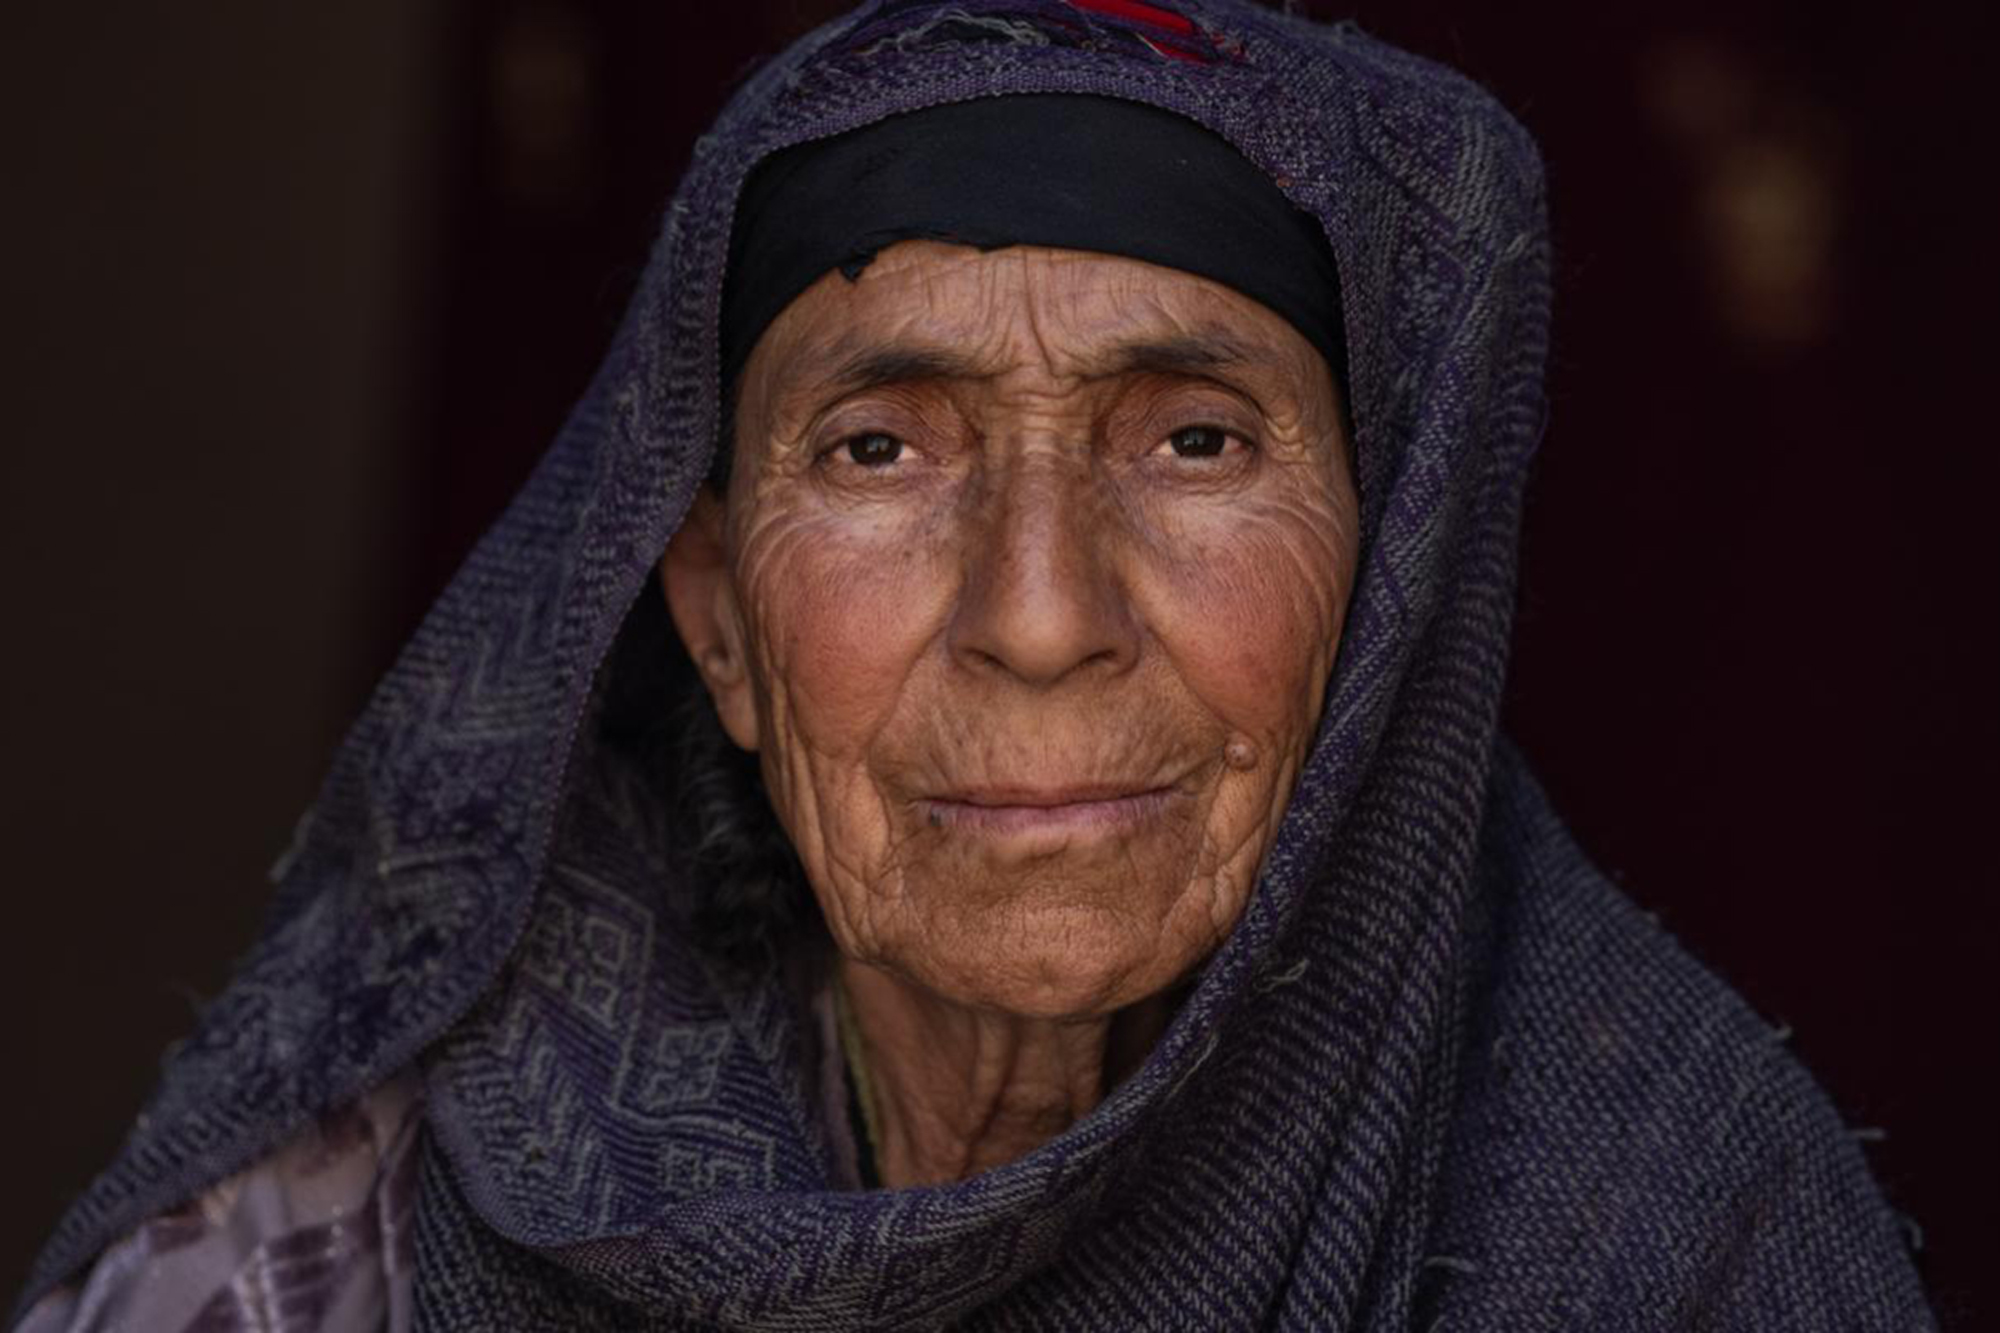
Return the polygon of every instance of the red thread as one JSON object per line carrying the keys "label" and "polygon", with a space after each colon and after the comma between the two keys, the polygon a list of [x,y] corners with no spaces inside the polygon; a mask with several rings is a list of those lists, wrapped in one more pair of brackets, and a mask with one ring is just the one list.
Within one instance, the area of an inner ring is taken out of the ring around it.
{"label": "red thread", "polygon": [[1142,33],[1133,33],[1137,38],[1156,54],[1167,57],[1200,64],[1210,63],[1210,58],[1178,47],[1160,43]]}
{"label": "red thread", "polygon": [[1068,0],[1073,8],[1130,21],[1150,24],[1183,36],[1194,36],[1197,31],[1195,24],[1185,16],[1135,0]]}

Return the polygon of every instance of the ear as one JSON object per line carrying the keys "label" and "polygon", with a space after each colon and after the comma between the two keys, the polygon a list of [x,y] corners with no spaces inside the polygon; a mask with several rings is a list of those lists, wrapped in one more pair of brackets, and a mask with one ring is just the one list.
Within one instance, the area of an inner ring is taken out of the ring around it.
{"label": "ear", "polygon": [[755,752],[759,743],[759,727],[743,629],[724,533],[724,508],[721,500],[705,487],[699,490],[683,523],[669,543],[659,565],[659,576],[676,630],[700,674],[729,737],[743,749]]}

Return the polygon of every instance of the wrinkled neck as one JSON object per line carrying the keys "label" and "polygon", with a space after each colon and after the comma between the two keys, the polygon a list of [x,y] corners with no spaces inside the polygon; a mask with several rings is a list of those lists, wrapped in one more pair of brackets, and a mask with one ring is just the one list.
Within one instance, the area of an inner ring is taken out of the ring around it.
{"label": "wrinkled neck", "polygon": [[1167,992],[1106,1016],[1066,1019],[1029,1018],[962,1006],[877,968],[843,959],[836,970],[846,1012],[846,1046],[881,1185],[892,1188],[955,1181],[1016,1160],[1051,1140],[1094,1109],[1110,1089],[1140,1065],[1164,1031],[1178,997]]}

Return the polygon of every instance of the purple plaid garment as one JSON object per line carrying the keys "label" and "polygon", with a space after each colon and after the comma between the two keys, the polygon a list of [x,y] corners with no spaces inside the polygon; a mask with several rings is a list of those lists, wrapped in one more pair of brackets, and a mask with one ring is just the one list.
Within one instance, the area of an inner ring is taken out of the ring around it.
{"label": "purple plaid garment", "polygon": [[[1523,486],[1543,424],[1549,261],[1540,161],[1524,130],[1466,79],[1365,36],[1232,1],[885,0],[823,28],[756,73],[697,147],[630,310],[592,385],[522,493],[469,557],[347,739],[282,874],[271,927],[174,1061],[138,1129],[55,1231],[25,1299],[77,1274],[110,1241],[259,1158],[317,1114],[416,1066],[426,1081],[412,1300],[419,1329],[666,1328],[1909,1329],[1931,1324],[1900,1230],[1837,1115],[1767,1027],[1619,895],[1573,846],[1496,722],[1508,650]],[[1317,738],[1250,905],[1146,1064],[1086,1119],[1024,1159],[953,1185],[892,1191],[839,1190],[808,1023],[783,977],[716,971],[661,906],[679,890],[652,784],[602,744],[597,682],[711,460],[719,419],[716,327],[733,204],[747,170],[772,150],[928,105],[1011,92],[1088,93],[1140,100],[1208,125],[1323,223],[1341,272],[1362,511],[1362,566]]]}

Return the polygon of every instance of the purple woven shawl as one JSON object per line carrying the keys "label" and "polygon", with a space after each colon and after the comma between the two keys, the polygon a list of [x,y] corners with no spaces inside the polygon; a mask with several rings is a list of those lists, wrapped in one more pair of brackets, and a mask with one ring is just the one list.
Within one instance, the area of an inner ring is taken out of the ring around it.
{"label": "purple woven shawl", "polygon": [[[418,1320],[432,1328],[1541,1328],[1907,1328],[1929,1321],[1897,1228],[1836,1116],[1762,1023],[1622,900],[1577,853],[1498,731],[1525,470],[1543,425],[1549,267],[1540,162],[1523,129],[1465,79],[1365,37],[1227,0],[1136,5],[888,0],[821,29],[755,75],[696,149],[631,308],[594,382],[524,490],[472,554],[351,731],[285,865],[268,930],[176,1058],[120,1155],[66,1216],[35,1271],[28,1298],[75,1271],[114,1236],[263,1154],[310,1116],[416,1064],[431,1104],[419,1218]],[[1026,91],[1110,94],[1180,112],[1219,132],[1324,224],[1342,276],[1363,512],[1362,569],[1315,745],[1247,912],[1144,1067],[1081,1123],[1024,1159],[955,1185],[892,1191],[832,1190],[827,1127],[804,1074],[809,1039],[782,978],[712,970],[660,906],[676,890],[655,796],[596,740],[600,671],[709,463],[718,423],[716,326],[732,205],[747,170],[773,149],[929,104]]]}

